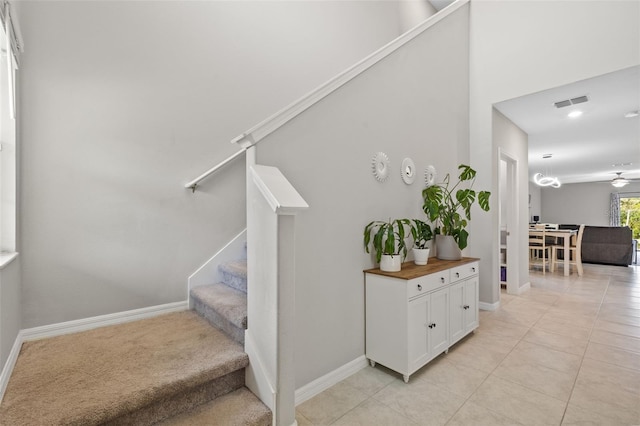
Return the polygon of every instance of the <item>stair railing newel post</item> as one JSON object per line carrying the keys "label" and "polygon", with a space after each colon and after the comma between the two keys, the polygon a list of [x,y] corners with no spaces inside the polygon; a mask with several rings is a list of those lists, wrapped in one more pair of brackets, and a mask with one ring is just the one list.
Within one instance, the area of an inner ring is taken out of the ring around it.
{"label": "stair railing newel post", "polygon": [[[248,325],[245,336],[245,349],[251,361],[247,368],[246,385],[272,410],[274,426],[289,426],[295,423],[295,369],[294,350],[295,340],[295,218],[298,213],[308,208],[307,203],[277,168],[255,164],[248,164],[247,189],[247,258],[249,289],[247,293]],[[265,306],[265,301],[272,301],[273,305]],[[253,155],[248,153],[247,159],[255,159]]]}

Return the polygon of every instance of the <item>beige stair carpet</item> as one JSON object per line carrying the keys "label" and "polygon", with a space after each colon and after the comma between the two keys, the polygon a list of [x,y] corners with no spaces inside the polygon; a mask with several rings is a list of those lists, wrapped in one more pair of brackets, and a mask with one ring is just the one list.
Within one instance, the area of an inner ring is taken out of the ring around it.
{"label": "beige stair carpet", "polygon": [[[239,388],[244,384],[244,368],[248,363],[248,358],[241,347],[192,311],[186,311],[94,330],[24,343],[0,408],[0,425],[85,425],[110,424],[150,424],[206,401]],[[208,385],[217,379],[215,386]]]}

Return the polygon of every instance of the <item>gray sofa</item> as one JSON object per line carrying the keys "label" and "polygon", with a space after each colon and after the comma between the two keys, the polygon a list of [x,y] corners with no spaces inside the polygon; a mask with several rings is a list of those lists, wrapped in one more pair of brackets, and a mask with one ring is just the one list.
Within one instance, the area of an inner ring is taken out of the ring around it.
{"label": "gray sofa", "polygon": [[[585,226],[582,242],[582,262],[586,263],[607,264],[612,265],[627,266],[632,263],[633,253],[632,230],[628,227]],[[559,229],[578,229],[580,225],[559,225]]]}

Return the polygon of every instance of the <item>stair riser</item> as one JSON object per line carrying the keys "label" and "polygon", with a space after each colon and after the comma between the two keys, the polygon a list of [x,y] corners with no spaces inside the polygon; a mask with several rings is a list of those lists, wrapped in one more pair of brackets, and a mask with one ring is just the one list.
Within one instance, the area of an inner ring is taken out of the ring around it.
{"label": "stair riser", "polygon": [[243,292],[247,294],[247,279],[243,276],[239,276],[229,272],[225,271],[220,271],[222,278],[222,282],[228,286]]}
{"label": "stair riser", "polygon": [[195,407],[232,392],[244,386],[245,376],[245,369],[241,369],[176,395],[155,401],[142,409],[102,424],[112,426],[142,426],[151,425],[168,418],[192,409]]}
{"label": "stair riser", "polygon": [[194,297],[193,300],[193,304],[194,310],[202,316],[211,324],[221,330],[234,340],[244,346],[244,341],[245,329],[237,327],[237,326],[230,322],[209,306],[205,304],[199,299]]}

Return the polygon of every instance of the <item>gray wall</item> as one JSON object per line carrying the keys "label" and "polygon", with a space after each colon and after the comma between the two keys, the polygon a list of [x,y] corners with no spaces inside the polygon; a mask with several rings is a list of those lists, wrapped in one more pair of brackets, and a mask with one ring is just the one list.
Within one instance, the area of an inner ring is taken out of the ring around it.
{"label": "gray wall", "polygon": [[244,130],[273,113],[399,35],[398,4],[385,2],[121,2],[31,1],[18,4],[26,52],[21,57],[21,120],[22,247],[24,328],[185,300],[187,276],[245,227],[244,161],[239,161],[202,186],[194,196],[181,185],[237,150],[229,141]]}
{"label": "gray wall", "polygon": [[640,193],[640,183],[632,183],[620,189],[613,188],[608,182],[597,182],[595,183],[585,183],[565,184],[557,189],[545,188],[541,189],[542,221],[551,223],[582,224],[597,226],[609,226],[610,193],[615,192],[625,193],[630,192]]}
{"label": "gray wall", "polygon": [[[495,103],[640,64],[640,2],[574,1],[548,1],[525,0],[521,1],[471,1],[470,70],[470,140],[472,165],[478,170],[478,187],[497,189],[497,146],[492,145],[492,108]],[[498,302],[499,277],[498,272],[498,238],[495,230],[498,225],[498,208],[494,198],[490,215],[477,215],[471,223],[470,235],[478,242],[472,247],[471,254],[482,258],[480,281],[480,300],[487,303]],[[523,198],[528,198],[527,190],[528,180],[524,178],[520,183]]]}
{"label": "gray wall", "polygon": [[[437,168],[439,182],[448,171],[456,175],[461,153],[468,152],[468,7],[464,7],[329,96],[259,143],[257,150],[257,163],[278,166],[311,207],[296,217],[296,376],[298,387],[364,355],[364,299],[363,270],[374,266],[372,256],[366,254],[362,245],[362,231],[369,221],[406,217],[423,219],[421,191],[424,187],[424,168],[431,164]],[[385,152],[391,160],[390,177],[382,184],[372,174],[371,159],[377,151]],[[404,157],[413,158],[417,168],[417,178],[413,185],[407,185],[401,180],[400,167]],[[470,245],[477,239],[472,235]]]}

